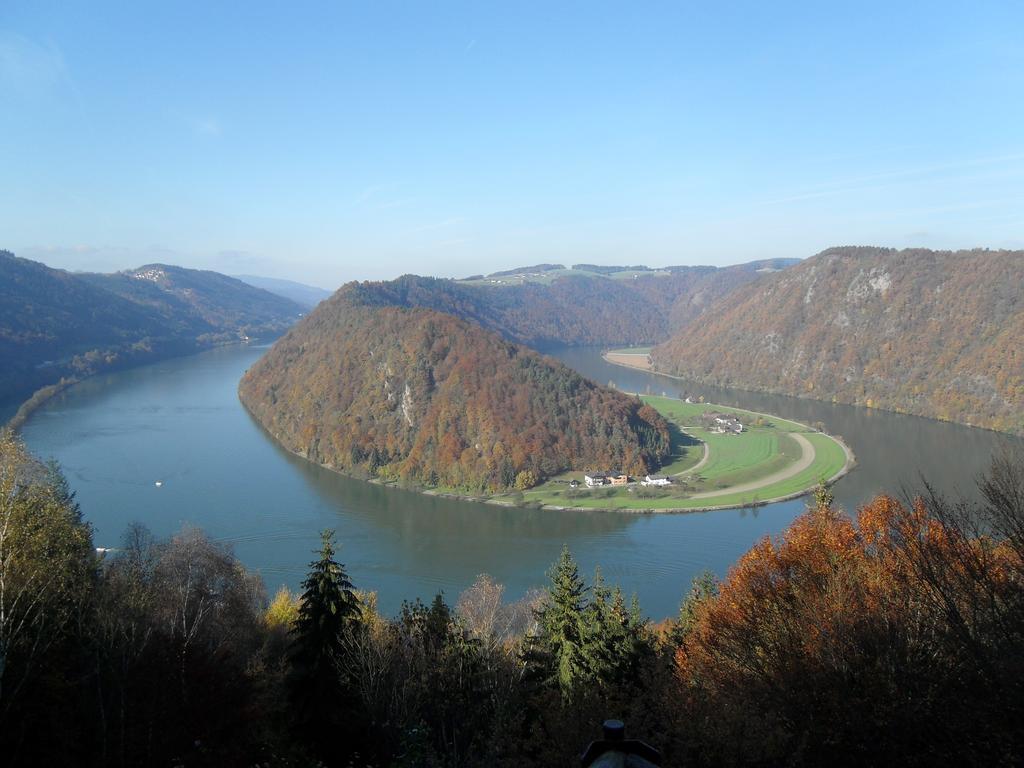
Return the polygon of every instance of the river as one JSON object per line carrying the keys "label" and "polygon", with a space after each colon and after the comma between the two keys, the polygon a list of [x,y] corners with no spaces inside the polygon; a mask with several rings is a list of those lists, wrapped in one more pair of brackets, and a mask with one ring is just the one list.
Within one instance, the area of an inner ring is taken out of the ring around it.
{"label": "river", "polygon": [[[33,415],[22,431],[30,450],[60,463],[94,532],[96,546],[116,547],[128,523],[139,520],[159,535],[169,535],[187,525],[201,526],[214,539],[231,544],[245,565],[259,571],[271,593],[282,583],[296,589],[317,546],[319,529],[334,528],[341,546],[339,556],[358,588],[377,591],[383,612],[396,613],[403,599],[429,598],[441,590],[452,603],[479,573],[488,573],[506,586],[506,598],[515,599],[542,583],[564,542],[570,546],[588,580],[598,564],[608,580],[639,596],[644,612],[656,620],[675,613],[691,579],[706,568],[724,576],[730,565],[760,537],[780,533],[805,506],[799,499],[760,508],[677,515],[627,515],[609,512],[561,512],[505,508],[458,500],[437,498],[349,479],[308,463],[279,448],[239,405],[236,382],[266,348],[243,346],[215,350],[90,379],[55,397]],[[631,391],[701,394],[709,401],[765,412],[809,423],[822,422],[828,432],[842,436],[857,454],[858,466],[835,486],[838,503],[851,510],[877,492],[918,485],[921,473],[945,492],[972,492],[974,479],[1003,444],[1023,442],[990,432],[907,416],[775,396],[697,386],[605,363],[596,349],[548,350],[590,378]]]}

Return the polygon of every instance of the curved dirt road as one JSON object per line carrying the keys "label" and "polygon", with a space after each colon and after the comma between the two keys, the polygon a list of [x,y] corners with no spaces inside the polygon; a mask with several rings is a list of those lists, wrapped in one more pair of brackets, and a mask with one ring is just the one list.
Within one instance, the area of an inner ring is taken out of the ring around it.
{"label": "curved dirt road", "polygon": [[694,499],[701,499],[754,491],[793,477],[809,467],[814,461],[816,454],[814,447],[802,434],[793,432],[789,433],[800,446],[802,451],[800,459],[793,465],[758,480],[719,490],[695,494],[687,498]]}
{"label": "curved dirt road", "polygon": [[680,472],[673,474],[672,477],[679,477],[679,476],[696,472],[706,464],[710,457],[710,450],[708,445],[705,441],[703,444],[703,455],[700,461],[695,465],[689,469],[685,469]]}

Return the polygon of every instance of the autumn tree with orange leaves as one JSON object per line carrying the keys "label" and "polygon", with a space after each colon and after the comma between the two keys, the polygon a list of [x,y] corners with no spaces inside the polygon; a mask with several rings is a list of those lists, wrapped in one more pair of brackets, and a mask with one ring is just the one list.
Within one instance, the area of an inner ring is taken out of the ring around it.
{"label": "autumn tree with orange leaves", "polygon": [[860,509],[855,521],[836,509],[826,493],[776,541],[765,538],[740,559],[720,588],[719,596],[699,602],[692,625],[676,651],[680,723],[690,735],[687,747],[693,764],[996,764],[1015,761],[1024,751],[1024,524],[1024,463],[1003,457],[980,486],[986,502],[981,506],[950,503],[929,492],[908,503],[882,495]]}

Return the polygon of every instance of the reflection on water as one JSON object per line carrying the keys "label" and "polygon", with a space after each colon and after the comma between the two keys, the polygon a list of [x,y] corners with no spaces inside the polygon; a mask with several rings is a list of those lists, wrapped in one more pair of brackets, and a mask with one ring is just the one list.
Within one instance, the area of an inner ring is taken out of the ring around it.
{"label": "reflection on water", "polygon": [[[272,442],[236,401],[239,376],[263,353],[259,347],[242,347],[214,351],[91,379],[57,397],[30,420],[23,433],[33,451],[60,460],[100,546],[115,546],[127,523],[138,519],[159,534],[170,534],[186,524],[200,525],[215,538],[232,543],[245,563],[261,572],[270,590],[282,583],[297,587],[324,527],[337,529],[342,557],[358,587],[378,590],[382,609],[394,613],[404,598],[427,597],[442,589],[452,600],[481,572],[491,573],[513,598],[541,582],[563,543],[568,543],[588,574],[598,563],[610,579],[639,594],[645,611],[657,619],[673,613],[691,578],[706,567],[720,574],[759,537],[780,532],[804,507],[799,500],[757,509],[690,514],[633,516],[607,512],[554,512],[514,509],[422,495],[345,478],[295,457]],[[1006,439],[991,433],[914,418],[757,394],[694,387],[710,400],[810,422],[822,421],[828,430],[844,436],[858,455],[859,467],[837,485],[838,500],[850,508],[881,488],[893,489],[920,469],[946,489],[970,489],[974,474],[984,468],[993,450]],[[601,383],[612,380],[623,389],[680,392],[681,382],[607,365],[594,350],[558,350],[557,355]]]}

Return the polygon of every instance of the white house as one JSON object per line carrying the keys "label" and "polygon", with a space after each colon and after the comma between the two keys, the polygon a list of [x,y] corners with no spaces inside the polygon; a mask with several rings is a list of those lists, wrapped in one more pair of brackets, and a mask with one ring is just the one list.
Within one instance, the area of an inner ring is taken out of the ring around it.
{"label": "white house", "polygon": [[670,477],[661,475],[657,476],[647,475],[641,484],[645,486],[667,486],[672,484],[672,481]]}
{"label": "white house", "polygon": [[607,476],[603,473],[592,473],[584,475],[584,481],[588,487],[602,486],[608,481]]}

